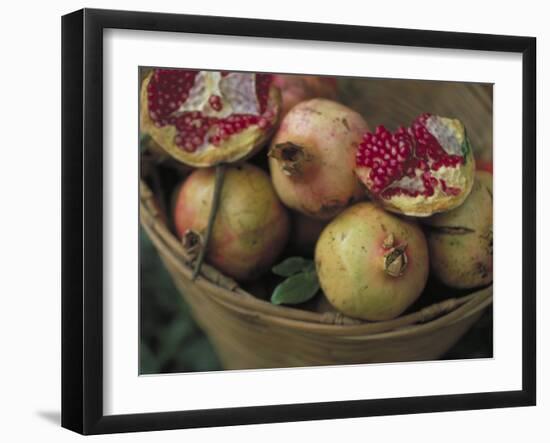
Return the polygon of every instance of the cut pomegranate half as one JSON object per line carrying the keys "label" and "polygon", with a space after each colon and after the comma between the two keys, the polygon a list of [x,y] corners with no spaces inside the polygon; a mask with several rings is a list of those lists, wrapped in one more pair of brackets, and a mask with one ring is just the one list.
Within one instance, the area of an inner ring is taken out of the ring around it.
{"label": "cut pomegranate half", "polygon": [[383,126],[378,126],[374,133],[366,132],[356,154],[356,174],[366,186],[371,196],[390,211],[412,216],[425,217],[434,213],[448,211],[462,204],[472,189],[475,165],[472,149],[463,124],[458,120],[426,114],[421,114],[408,128],[401,127],[393,134]]}
{"label": "cut pomegranate half", "polygon": [[280,112],[280,91],[272,83],[271,75],[263,74],[175,69],[154,69],[143,81],[140,100],[141,109],[140,114],[141,130],[150,134],[155,141],[168,153],[179,161],[195,167],[207,167],[223,163],[230,163],[246,159],[261,148],[277,124]]}

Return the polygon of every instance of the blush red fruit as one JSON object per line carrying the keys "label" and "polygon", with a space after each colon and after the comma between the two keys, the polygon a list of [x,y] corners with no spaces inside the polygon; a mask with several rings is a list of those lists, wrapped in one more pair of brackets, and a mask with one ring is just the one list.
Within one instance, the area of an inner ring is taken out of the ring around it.
{"label": "blush red fruit", "polygon": [[282,96],[282,116],[286,115],[292,107],[303,101],[315,98],[321,98],[336,99],[338,92],[338,87],[335,77],[330,77],[303,75],[297,75],[279,74],[273,76],[273,82],[280,88]]}
{"label": "blush red fruit", "polygon": [[348,206],[364,197],[364,188],[353,173],[355,161],[355,152],[362,139],[362,134],[368,130],[368,125],[358,113],[339,103],[326,99],[318,98],[298,103],[284,118],[271,143],[269,154],[269,164],[273,183],[278,196],[285,205],[309,217],[321,220],[330,220]]}
{"label": "blush red fruit", "polygon": [[[285,247],[289,236],[290,222],[287,211],[277,198],[267,174],[256,166],[245,163],[236,166],[227,167],[220,199],[220,204],[213,227],[212,235],[206,254],[207,261],[225,274],[241,281],[257,278],[274,264]],[[215,183],[215,168],[202,168],[194,171],[177,191],[174,206],[174,224],[177,234],[188,250],[201,247],[207,227]]]}

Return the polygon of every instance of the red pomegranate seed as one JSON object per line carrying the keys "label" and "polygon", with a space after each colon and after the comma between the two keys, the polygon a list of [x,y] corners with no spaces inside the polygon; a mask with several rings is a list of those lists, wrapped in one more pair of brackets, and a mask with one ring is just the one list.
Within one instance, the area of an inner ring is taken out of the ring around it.
{"label": "red pomegranate seed", "polygon": [[209,102],[210,106],[216,111],[221,111],[223,107],[223,104],[221,100],[221,97],[217,95],[212,95],[211,97],[210,95]]}
{"label": "red pomegranate seed", "polygon": [[[255,80],[257,99],[260,106],[260,111],[264,116],[240,114],[234,114],[225,118],[207,117],[197,110],[178,114],[178,111],[186,101],[199,71],[176,69],[155,69],[147,87],[148,110],[150,118],[158,128],[171,124],[178,130],[173,142],[188,152],[193,152],[197,149],[206,141],[218,146],[232,135],[239,133],[251,125],[257,125],[262,129],[267,128],[274,115],[270,110],[266,110],[272,78],[271,74],[256,74]],[[213,94],[208,98],[208,102],[213,110],[218,112],[223,109],[223,102],[221,96]],[[232,73],[222,70],[221,76],[225,77]],[[212,135],[206,139],[207,133]]]}
{"label": "red pomegranate seed", "polygon": [[[440,186],[443,191],[449,193],[461,192],[459,188],[455,188],[451,191],[444,181],[432,176],[432,172],[438,171],[442,167],[454,168],[462,164],[465,160],[459,155],[449,155],[441,146],[435,136],[430,133],[426,125],[430,114],[423,114],[414,121],[409,129],[400,126],[393,134],[381,125],[377,126],[374,132],[366,132],[356,154],[356,164],[359,168],[363,167],[369,168],[368,177],[371,183],[369,187],[374,194],[382,193],[382,198],[389,198],[396,195],[405,195],[414,196],[423,195],[428,197],[434,195],[436,187]],[[418,184],[423,190],[403,188],[390,185],[404,177],[408,177],[411,181],[420,180]],[[421,176],[416,180],[417,175]]]}

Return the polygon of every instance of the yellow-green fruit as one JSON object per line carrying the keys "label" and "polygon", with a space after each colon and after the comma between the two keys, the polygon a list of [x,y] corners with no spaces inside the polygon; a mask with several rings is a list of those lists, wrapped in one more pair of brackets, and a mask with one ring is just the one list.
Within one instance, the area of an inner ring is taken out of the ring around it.
{"label": "yellow-green fruit", "polygon": [[[289,217],[286,210],[277,198],[268,175],[258,167],[248,164],[243,164],[226,168],[219,206],[206,256],[208,262],[224,273],[239,280],[248,280],[256,278],[271,267],[275,262],[287,243],[290,227]],[[205,235],[213,194],[215,178],[215,168],[195,170],[184,182],[177,194],[174,209],[174,222],[178,236],[182,239],[191,233],[199,239]]]}
{"label": "yellow-green fruit", "polygon": [[433,216],[424,221],[429,225],[427,235],[433,273],[446,285],[457,288],[473,288],[489,284],[493,278],[493,218],[492,175],[484,171],[477,171],[472,191],[464,203],[459,207],[451,211]]}
{"label": "yellow-green fruit", "polygon": [[332,221],[323,231],[316,246],[315,261],[320,284],[329,302],[339,311],[349,316],[373,321],[393,319],[404,312],[421,294],[426,284],[429,268],[428,250],[426,240],[422,231],[415,222],[402,219],[389,213],[372,203],[365,202],[357,204],[347,209]]}

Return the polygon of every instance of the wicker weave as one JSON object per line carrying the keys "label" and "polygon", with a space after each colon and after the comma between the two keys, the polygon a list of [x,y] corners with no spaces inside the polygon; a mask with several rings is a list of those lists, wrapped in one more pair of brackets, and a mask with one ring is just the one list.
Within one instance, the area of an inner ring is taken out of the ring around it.
{"label": "wicker weave", "polygon": [[[479,319],[484,309],[492,303],[492,286],[459,298],[451,298],[390,321],[376,322],[359,322],[334,312],[319,313],[288,307],[273,305],[246,292],[233,280],[224,276],[208,264],[204,265],[200,275],[193,283],[191,260],[178,240],[167,227],[153,200],[153,194],[145,182],[141,180],[140,193],[140,220],[182,295],[191,308],[194,316],[217,350],[223,365],[227,369],[266,368],[427,360],[440,358]],[[406,124],[420,111],[430,111],[460,118],[465,122],[474,146],[492,147],[492,133],[491,88],[483,85],[442,83],[371,80],[362,85],[359,80],[349,80],[354,87],[367,88],[369,103],[380,103],[382,96],[386,101],[383,107],[362,109],[362,103],[348,102],[377,124],[376,117],[396,126],[401,122]],[[403,108],[403,95],[408,97],[409,106]],[[356,96],[351,86],[347,90],[350,97]]]}

